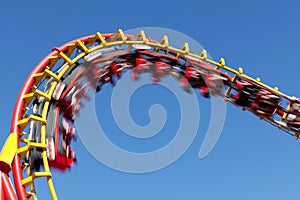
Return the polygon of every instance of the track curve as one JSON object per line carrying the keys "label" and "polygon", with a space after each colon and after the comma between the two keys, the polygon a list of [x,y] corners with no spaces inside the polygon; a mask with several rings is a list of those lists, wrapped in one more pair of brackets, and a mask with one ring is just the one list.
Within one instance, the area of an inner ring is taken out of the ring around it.
{"label": "track curve", "polygon": [[[83,66],[84,70],[76,73],[88,74],[92,71],[90,67],[102,62],[120,59],[113,67],[111,61],[109,67],[99,73],[101,66],[97,68],[98,72],[91,77],[84,76],[97,92],[97,83],[113,82],[111,76],[121,77],[122,72],[125,68],[132,71],[133,78],[137,79],[140,73],[151,72],[155,83],[166,74],[170,74],[179,80],[184,89],[199,88],[204,97],[216,95],[233,104],[256,115],[260,118],[289,133],[298,139],[300,131],[298,126],[286,120],[294,103],[298,103],[297,99],[289,96],[261,82],[259,78],[255,79],[244,74],[242,69],[235,70],[225,65],[225,61],[222,57],[218,62],[208,59],[205,49],[199,56],[190,52],[188,44],[184,44],[180,50],[169,45],[167,35],[159,41],[152,41],[142,30],[136,35],[125,35],[120,28],[117,33],[102,34],[98,33],[74,40],[52,50],[31,72],[25,82],[19,94],[14,110],[10,131],[10,135],[0,155],[0,167],[2,179],[6,181],[0,192],[4,199],[38,199],[35,190],[34,180],[43,177],[47,179],[49,190],[53,199],[57,199],[50,168],[54,167],[49,160],[49,148],[47,141],[47,124],[50,124],[49,112],[54,104],[60,107],[59,100],[63,99],[77,82],[72,82],[75,76],[67,78],[71,73],[69,69],[82,67],[83,62],[88,65]],[[22,160],[26,157],[30,157],[32,149],[40,149],[43,171],[32,170],[32,166],[27,168],[27,175],[24,177]],[[33,123],[39,124],[40,140],[31,141]],[[43,106],[39,112],[32,111],[33,101],[40,97],[43,101]],[[54,99],[53,95],[58,89],[60,82],[70,87],[61,91],[62,98]],[[12,171],[16,195],[14,194],[13,187],[9,181],[8,174]],[[106,55],[101,49],[113,49],[111,53]],[[272,104],[266,103],[265,96],[272,99]],[[245,104],[252,96],[256,97],[251,100],[251,105]],[[50,81],[50,86],[41,91],[42,87],[46,88],[45,83]],[[100,79],[104,76],[111,77],[108,81]],[[122,50],[113,48],[123,46]],[[150,65],[155,67],[149,69]]]}

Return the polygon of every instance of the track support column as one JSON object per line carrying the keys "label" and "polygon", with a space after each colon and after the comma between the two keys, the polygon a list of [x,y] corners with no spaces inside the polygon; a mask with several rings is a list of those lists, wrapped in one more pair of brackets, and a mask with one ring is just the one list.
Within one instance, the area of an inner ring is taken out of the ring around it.
{"label": "track support column", "polygon": [[17,151],[18,145],[17,134],[13,133],[11,133],[7,139],[5,145],[4,145],[0,155],[0,171],[4,172],[5,173],[9,173],[10,169],[11,171],[11,166],[14,158]]}
{"label": "track support column", "polygon": [[0,172],[0,181],[1,187],[0,194],[1,200],[17,200],[16,195],[11,182],[7,174],[6,174],[2,172]]}

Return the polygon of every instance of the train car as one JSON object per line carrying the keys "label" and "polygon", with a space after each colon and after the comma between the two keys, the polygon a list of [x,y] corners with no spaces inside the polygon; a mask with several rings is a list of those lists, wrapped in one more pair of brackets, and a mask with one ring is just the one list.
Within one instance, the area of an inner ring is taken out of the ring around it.
{"label": "train car", "polygon": [[[42,163],[42,149],[38,148],[31,148],[28,155],[28,159],[27,159],[32,170],[37,171],[39,171]],[[41,143],[41,129],[42,123],[38,121],[31,121],[28,140],[29,139],[32,142]],[[33,114],[36,116],[41,117],[45,101],[46,100],[42,97],[38,97],[34,99],[32,105]]]}
{"label": "train car", "polygon": [[48,115],[47,119],[48,119],[46,130],[46,135],[47,155],[49,162],[49,166],[56,169],[64,171],[72,167],[76,159],[75,154],[71,146],[71,142],[74,138],[75,130],[72,124],[67,120],[63,116],[60,112],[60,108],[53,105],[51,105],[49,109]]}

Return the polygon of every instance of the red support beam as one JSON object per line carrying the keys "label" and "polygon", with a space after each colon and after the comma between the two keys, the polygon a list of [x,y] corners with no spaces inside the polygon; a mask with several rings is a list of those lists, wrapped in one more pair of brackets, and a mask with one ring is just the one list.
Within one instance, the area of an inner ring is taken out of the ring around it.
{"label": "red support beam", "polygon": [[2,173],[0,170],[0,198],[1,200],[5,200],[3,189],[2,178]]}
{"label": "red support beam", "polygon": [[0,183],[1,181],[1,192],[0,194],[1,200],[17,200],[16,195],[11,182],[7,174],[6,174],[2,172],[0,172],[1,179]]}
{"label": "red support beam", "polygon": [[8,175],[1,172],[2,182],[2,186],[4,197],[5,200],[15,200],[17,199],[13,188],[12,185],[12,184],[9,179]]}

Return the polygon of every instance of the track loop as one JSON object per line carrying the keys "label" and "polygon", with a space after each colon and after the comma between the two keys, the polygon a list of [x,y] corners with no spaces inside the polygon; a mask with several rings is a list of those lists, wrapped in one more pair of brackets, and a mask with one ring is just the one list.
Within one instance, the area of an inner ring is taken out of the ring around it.
{"label": "track loop", "polygon": [[[138,74],[144,70],[139,71],[143,64],[137,64],[138,56],[145,56],[139,60],[146,66],[149,62],[157,67],[151,72],[158,82],[160,77],[159,73],[164,67],[169,69],[179,80],[184,88],[189,82],[195,89],[199,89],[205,98],[211,95],[221,96],[226,101],[244,109],[263,119],[277,127],[294,135],[297,140],[299,136],[299,101],[281,92],[277,88],[273,88],[244,74],[242,69],[235,70],[225,65],[225,59],[221,58],[218,62],[209,59],[204,49],[199,56],[189,51],[189,44],[185,43],[180,49],[170,46],[168,37],[164,36],[160,41],[152,41],[142,30],[136,35],[126,35],[120,28],[115,34],[102,34],[98,32],[94,35],[83,37],[68,43],[60,47],[53,48],[50,54],[43,59],[33,70],[26,80],[17,100],[11,126],[11,134],[17,135],[15,140],[8,139],[8,144],[3,150],[0,157],[0,168],[3,173],[12,166],[15,188],[19,199],[37,198],[34,181],[39,178],[46,178],[52,199],[57,199],[52,179],[47,152],[47,135],[46,128],[49,123],[48,114],[53,105],[59,107],[59,102],[52,97],[60,82],[66,81],[73,70],[83,68],[83,63],[86,63],[86,56],[98,50],[123,46],[128,47],[122,54],[117,47],[113,52],[110,60],[122,60],[123,64],[118,63],[114,69],[111,65],[107,68],[102,66],[100,75],[89,78],[97,77],[96,83],[112,82],[112,76],[121,76],[123,68],[131,69]],[[30,161],[34,156],[40,159],[41,169],[36,169]],[[38,99],[42,99],[38,113],[33,112],[34,102]],[[147,48],[133,52],[133,45],[140,45]],[[217,87],[219,80],[224,85],[225,92]],[[14,161],[9,152],[15,152]],[[97,89],[99,85],[92,84],[92,88]],[[23,171],[27,170],[27,175],[23,178]],[[33,139],[37,133],[39,140]],[[77,84],[71,81],[68,85]],[[265,100],[265,96],[272,100]],[[160,61],[152,61],[156,59]]]}

